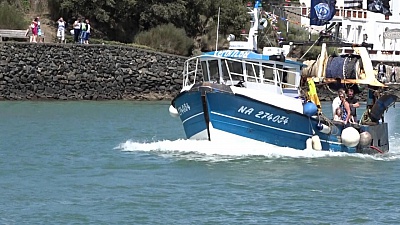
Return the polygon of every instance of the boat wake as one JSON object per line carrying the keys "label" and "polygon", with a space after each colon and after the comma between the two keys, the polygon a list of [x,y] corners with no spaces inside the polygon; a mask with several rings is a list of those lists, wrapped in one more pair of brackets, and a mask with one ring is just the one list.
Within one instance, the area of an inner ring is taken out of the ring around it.
{"label": "boat wake", "polygon": [[[338,152],[318,151],[307,149],[302,151],[291,148],[283,147],[278,147],[270,144],[238,141],[222,142],[218,143],[214,142],[178,139],[179,140],[168,140],[148,142],[140,142],[129,140],[115,147],[115,149],[128,152],[151,152],[164,157],[174,157],[182,159],[200,161],[225,161],[256,157],[269,158],[315,158],[342,157],[368,159],[380,161],[391,161],[400,160],[400,142],[398,137],[391,137],[390,140],[391,150],[389,153],[372,155]],[[396,136],[400,136],[400,134],[396,134]]]}

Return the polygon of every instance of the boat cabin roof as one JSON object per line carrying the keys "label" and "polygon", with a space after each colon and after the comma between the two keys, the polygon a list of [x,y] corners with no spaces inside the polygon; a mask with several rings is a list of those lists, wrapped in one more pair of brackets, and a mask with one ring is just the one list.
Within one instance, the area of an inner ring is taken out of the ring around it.
{"label": "boat cabin roof", "polygon": [[207,52],[203,53],[202,57],[219,57],[236,59],[240,60],[255,61],[265,61],[265,62],[269,61],[282,62],[280,63],[291,64],[292,66],[301,67],[305,67],[308,65],[303,64],[303,63],[291,60],[285,59],[285,61],[280,61],[276,60],[273,56],[277,57],[275,56],[277,55],[268,55],[262,54],[247,50],[248,51],[232,50],[220,50],[222,51],[217,51]]}

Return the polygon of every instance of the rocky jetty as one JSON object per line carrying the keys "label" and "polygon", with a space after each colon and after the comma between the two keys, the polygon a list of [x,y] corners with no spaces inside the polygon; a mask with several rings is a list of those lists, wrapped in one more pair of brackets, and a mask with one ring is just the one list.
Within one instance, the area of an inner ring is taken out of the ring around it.
{"label": "rocky jetty", "polygon": [[96,45],[48,44],[40,44],[3,42],[0,46],[0,100],[91,100],[131,99],[138,100],[161,100],[170,99],[180,91],[182,84],[183,63],[187,58],[124,46]]}
{"label": "rocky jetty", "polygon": [[[183,63],[188,58],[145,50],[127,46],[113,45],[85,45],[63,44],[41,44],[4,42],[0,46],[0,100],[123,100],[169,100],[179,93],[182,86],[182,79]],[[321,101],[329,101],[336,96],[322,85],[318,90]],[[400,84],[388,84],[388,88],[385,88],[385,92],[400,95]],[[362,101],[366,99],[366,92],[362,92],[359,96]]]}

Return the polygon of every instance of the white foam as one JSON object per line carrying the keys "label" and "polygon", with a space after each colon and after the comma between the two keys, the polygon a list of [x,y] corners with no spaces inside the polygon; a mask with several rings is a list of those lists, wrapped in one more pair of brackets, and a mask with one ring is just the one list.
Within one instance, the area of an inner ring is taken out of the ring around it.
{"label": "white foam", "polygon": [[121,144],[115,148],[123,151],[154,152],[164,157],[176,157],[199,161],[219,161],[232,160],[257,156],[272,158],[311,158],[334,157],[353,157],[365,159],[369,159],[383,161],[387,161],[400,160],[400,143],[399,139],[395,137],[391,137],[390,140],[391,148],[390,153],[382,154],[370,155],[350,153],[323,151],[316,151],[309,149],[301,150],[285,147],[279,147],[265,143],[259,143],[240,141],[211,142],[207,141],[187,140],[180,139],[178,140],[168,140],[149,142],[140,142],[129,140]]}

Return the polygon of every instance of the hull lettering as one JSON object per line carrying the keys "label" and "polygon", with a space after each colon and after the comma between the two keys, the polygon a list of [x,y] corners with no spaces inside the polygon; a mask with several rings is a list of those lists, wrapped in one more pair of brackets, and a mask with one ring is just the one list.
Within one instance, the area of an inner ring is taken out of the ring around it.
{"label": "hull lettering", "polygon": [[[289,123],[289,117],[283,116],[284,115],[275,114],[275,115],[272,113],[264,111],[259,111],[253,115],[256,118],[263,120],[272,121],[270,122],[281,124],[285,124],[285,125]],[[254,108],[251,108],[246,106],[242,106],[236,111],[239,113],[246,115],[251,116],[254,110]]]}

